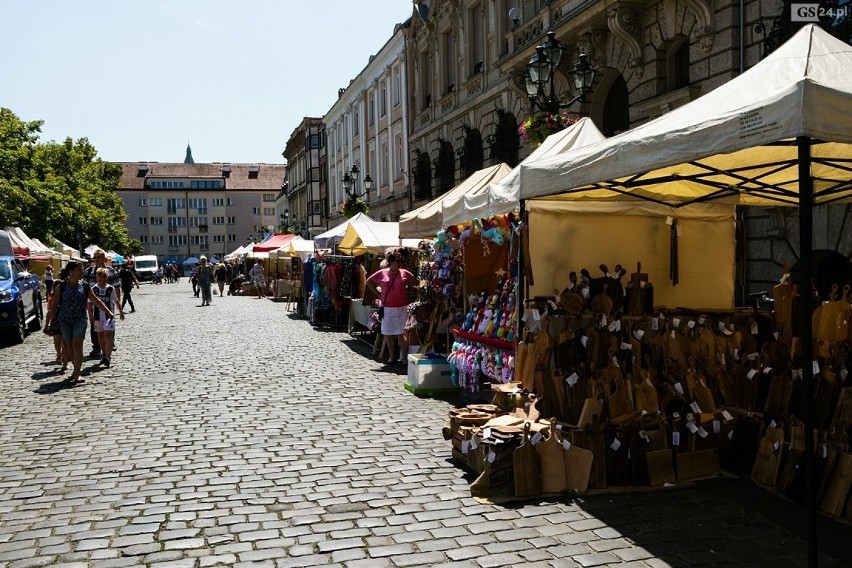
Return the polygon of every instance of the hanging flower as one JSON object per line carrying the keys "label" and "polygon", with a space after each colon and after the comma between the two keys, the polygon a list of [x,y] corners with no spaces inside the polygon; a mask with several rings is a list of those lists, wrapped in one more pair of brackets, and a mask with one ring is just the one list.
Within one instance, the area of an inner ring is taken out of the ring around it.
{"label": "hanging flower", "polygon": [[369,209],[368,205],[362,200],[354,196],[350,196],[344,204],[343,209],[343,213],[345,217],[350,218],[359,213],[367,213]]}
{"label": "hanging flower", "polygon": [[541,111],[532,114],[523,122],[519,128],[519,133],[523,138],[523,143],[531,143],[538,147],[550,134],[560,131],[577,122],[577,119],[572,117],[566,112],[554,114]]}

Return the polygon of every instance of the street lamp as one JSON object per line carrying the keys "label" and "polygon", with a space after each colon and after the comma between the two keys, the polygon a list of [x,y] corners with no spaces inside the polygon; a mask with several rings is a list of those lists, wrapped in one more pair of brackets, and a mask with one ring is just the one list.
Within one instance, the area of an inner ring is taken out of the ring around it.
{"label": "street lamp", "polygon": [[353,164],[350,172],[345,173],[342,179],[343,186],[347,194],[352,198],[366,197],[372,187],[373,181],[370,175],[368,173],[363,180],[364,191],[362,193],[358,191],[358,183],[359,169],[357,164]]}
{"label": "street lamp", "polygon": [[[590,91],[594,80],[595,70],[591,65],[586,54],[580,54],[578,60],[570,74],[576,91],[579,94],[567,103],[561,103],[555,91],[554,78],[554,72],[561,59],[564,49],[556,38],[554,31],[549,31],[545,42],[536,48],[536,51],[527,64],[526,85],[527,94],[533,111],[537,108],[542,111],[552,114],[557,114],[560,108],[566,108],[578,101],[585,102],[585,94]],[[549,87],[548,93],[544,90],[546,83]]]}
{"label": "street lamp", "polygon": [[290,222],[290,213],[289,209],[285,209],[279,216],[280,224],[279,223],[280,230],[284,233],[288,233],[292,232]]}

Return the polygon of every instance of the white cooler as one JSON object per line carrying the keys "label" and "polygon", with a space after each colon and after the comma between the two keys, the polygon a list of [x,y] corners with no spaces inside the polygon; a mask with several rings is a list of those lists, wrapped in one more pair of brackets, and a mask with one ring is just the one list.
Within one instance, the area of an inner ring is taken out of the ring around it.
{"label": "white cooler", "polygon": [[446,394],[459,392],[459,388],[452,385],[450,365],[445,357],[429,359],[422,354],[410,354],[408,358],[408,374],[405,388],[411,392],[418,395]]}

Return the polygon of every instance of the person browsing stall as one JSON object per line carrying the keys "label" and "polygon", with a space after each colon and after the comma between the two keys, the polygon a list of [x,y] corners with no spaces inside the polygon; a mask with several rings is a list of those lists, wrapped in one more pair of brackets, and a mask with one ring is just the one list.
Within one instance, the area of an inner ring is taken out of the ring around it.
{"label": "person browsing stall", "polygon": [[386,339],[390,354],[387,362],[405,361],[405,353],[407,349],[402,337],[408,316],[408,301],[407,286],[409,282],[413,282],[415,278],[413,274],[401,266],[401,254],[394,249],[386,253],[387,267],[380,269],[367,278],[366,285],[368,289],[379,296],[384,312],[381,323],[381,332]]}

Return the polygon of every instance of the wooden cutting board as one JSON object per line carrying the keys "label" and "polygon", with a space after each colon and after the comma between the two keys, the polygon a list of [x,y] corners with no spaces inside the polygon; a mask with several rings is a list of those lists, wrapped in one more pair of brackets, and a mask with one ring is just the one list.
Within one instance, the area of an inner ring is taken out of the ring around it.
{"label": "wooden cutting board", "polygon": [[773,487],[776,485],[784,449],[784,429],[771,427],[767,429],[766,434],[760,441],[751,474],[756,483],[766,486]]}
{"label": "wooden cutting board", "polygon": [[541,494],[542,486],[541,470],[538,455],[531,442],[530,435],[530,423],[525,423],[522,445],[514,450],[512,457],[514,473],[515,496],[522,497],[536,496]]}
{"label": "wooden cutting board", "polygon": [[823,494],[819,504],[819,509],[829,514],[837,516],[841,516],[843,512],[844,506],[852,488],[852,454],[843,452],[838,455],[826,489]]}
{"label": "wooden cutting board", "polygon": [[832,428],[838,431],[844,431],[848,429],[852,426],[852,387],[848,387],[841,389],[839,397],[831,424]]}
{"label": "wooden cutting board", "polygon": [[659,410],[659,399],[656,389],[651,383],[648,377],[642,383],[633,385],[633,390],[635,401],[635,409],[639,411],[643,410],[650,414],[656,414]]}
{"label": "wooden cutting board", "polygon": [[844,286],[840,311],[837,320],[835,338],[836,341],[852,340],[852,286],[848,285]]}
{"label": "wooden cutting board", "polygon": [[829,295],[828,300],[817,307],[813,314],[812,319],[813,335],[815,339],[831,339],[841,307],[834,299],[838,292],[838,286],[833,284]]}
{"label": "wooden cutting board", "polygon": [[541,470],[541,490],[543,494],[562,493],[566,488],[565,468],[564,457],[565,451],[557,435],[557,422],[555,418],[551,418],[549,436],[544,441],[540,442],[534,447],[539,459]]}
{"label": "wooden cutting board", "polygon": [[564,450],[565,482],[565,488],[569,491],[583,493],[588,489],[589,483],[594,457],[593,451],[583,449],[571,444],[567,450]]}
{"label": "wooden cutting board", "polygon": [[676,483],[677,479],[675,473],[673,456],[671,448],[666,450],[648,451],[646,454],[646,459],[648,474],[649,485],[654,486],[660,486],[666,483]]}
{"label": "wooden cutting board", "polygon": [[614,419],[622,416],[631,414],[634,411],[630,392],[624,379],[619,376],[612,379],[606,387],[606,397],[610,418]]}
{"label": "wooden cutting board", "polygon": [[592,396],[586,399],[583,405],[577,424],[580,428],[585,428],[589,426],[594,422],[598,420],[604,410],[601,403],[603,396],[602,390],[598,388],[595,391]]}

